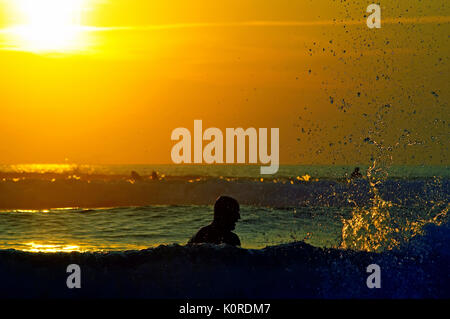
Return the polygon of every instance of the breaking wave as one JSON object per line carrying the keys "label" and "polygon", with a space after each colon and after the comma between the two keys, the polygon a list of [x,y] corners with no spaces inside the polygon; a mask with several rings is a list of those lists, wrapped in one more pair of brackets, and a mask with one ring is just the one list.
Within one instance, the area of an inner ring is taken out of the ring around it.
{"label": "breaking wave", "polygon": [[[422,234],[414,236],[409,242],[398,248],[380,253],[375,253],[350,250],[317,248],[302,242],[273,246],[262,249],[241,249],[228,246],[198,245],[193,246],[165,245],[144,250],[103,253],[96,252],[86,253],[33,253],[10,250],[0,251],[0,298],[27,297],[54,297],[59,298],[82,297],[111,298],[122,297],[133,298],[239,298],[450,298],[450,278],[447,273],[450,256],[448,245],[450,238],[450,226],[448,222],[440,225],[432,224],[424,225]],[[66,266],[74,263],[80,265],[82,276],[82,289],[68,290],[65,285],[67,277]],[[382,289],[367,289],[367,266],[375,263],[381,267]]]}

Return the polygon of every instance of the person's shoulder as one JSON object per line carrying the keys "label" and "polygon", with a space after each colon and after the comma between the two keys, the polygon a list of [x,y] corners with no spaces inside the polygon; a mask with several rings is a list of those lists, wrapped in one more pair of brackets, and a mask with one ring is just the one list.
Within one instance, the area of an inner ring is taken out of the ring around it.
{"label": "person's shoulder", "polygon": [[200,243],[204,242],[207,238],[209,233],[210,233],[211,225],[207,225],[199,229],[195,235],[190,239],[188,243],[192,244],[193,243]]}
{"label": "person's shoulder", "polygon": [[209,225],[202,227],[198,230],[197,234],[203,234],[210,233],[213,229],[212,225]]}

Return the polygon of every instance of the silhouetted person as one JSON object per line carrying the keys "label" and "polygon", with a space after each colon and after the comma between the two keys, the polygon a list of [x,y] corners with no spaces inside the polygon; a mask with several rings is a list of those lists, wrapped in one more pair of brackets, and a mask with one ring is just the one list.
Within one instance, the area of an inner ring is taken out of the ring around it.
{"label": "silhouetted person", "polygon": [[241,245],[239,237],[231,231],[235,229],[235,224],[240,218],[240,210],[239,203],[233,198],[226,196],[220,196],[216,201],[214,207],[214,218],[211,224],[202,228],[189,240],[188,244],[204,243],[221,244],[223,243],[235,246],[239,246]]}
{"label": "silhouetted person", "polygon": [[356,167],[352,173],[350,177],[353,179],[361,178],[362,176],[362,175],[359,170],[361,169],[358,167]]}
{"label": "silhouetted person", "polygon": [[158,173],[155,171],[153,171],[151,175],[151,179],[153,180],[157,180],[158,178]]}
{"label": "silhouetted person", "polygon": [[131,171],[131,176],[130,176],[132,180],[137,181],[142,181],[142,177],[135,171]]}

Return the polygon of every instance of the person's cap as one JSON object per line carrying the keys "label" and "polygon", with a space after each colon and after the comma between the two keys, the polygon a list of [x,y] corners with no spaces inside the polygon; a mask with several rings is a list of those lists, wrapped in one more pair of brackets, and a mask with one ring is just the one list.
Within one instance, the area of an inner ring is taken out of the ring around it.
{"label": "person's cap", "polygon": [[236,199],[233,198],[228,196],[220,196],[216,201],[214,207],[214,218],[215,220],[224,218],[229,217],[233,214],[237,217],[239,216],[240,207],[239,204]]}

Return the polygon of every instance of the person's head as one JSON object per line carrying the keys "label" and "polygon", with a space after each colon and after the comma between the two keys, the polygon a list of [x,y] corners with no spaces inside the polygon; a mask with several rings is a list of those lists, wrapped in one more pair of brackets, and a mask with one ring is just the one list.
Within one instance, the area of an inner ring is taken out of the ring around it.
{"label": "person's head", "polygon": [[226,230],[234,230],[235,226],[237,220],[240,219],[240,207],[238,202],[234,198],[227,196],[220,196],[216,201],[214,207],[214,224]]}
{"label": "person's head", "polygon": [[356,167],[355,170],[355,172],[359,172],[360,168],[358,167]]}

